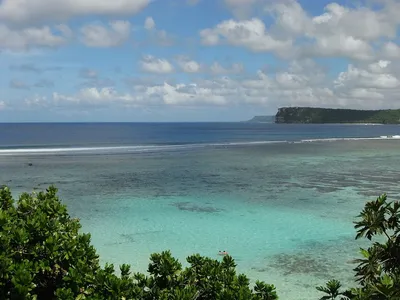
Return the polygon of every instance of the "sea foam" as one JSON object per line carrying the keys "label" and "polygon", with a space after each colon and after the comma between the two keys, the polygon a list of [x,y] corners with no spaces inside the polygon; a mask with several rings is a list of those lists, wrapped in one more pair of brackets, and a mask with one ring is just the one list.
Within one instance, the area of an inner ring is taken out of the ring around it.
{"label": "sea foam", "polygon": [[44,155],[42,154],[56,155],[66,153],[71,154],[76,153],[99,154],[119,153],[144,152],[175,151],[209,147],[225,147],[246,146],[270,144],[295,143],[305,143],[326,142],[349,141],[383,140],[392,139],[400,139],[400,135],[394,135],[392,136],[366,137],[332,138],[320,138],[312,139],[290,140],[274,140],[242,142],[210,143],[181,144],[177,145],[143,145],[121,146],[86,147],[61,147],[53,148],[49,147],[35,148],[12,148],[0,149],[0,155]]}

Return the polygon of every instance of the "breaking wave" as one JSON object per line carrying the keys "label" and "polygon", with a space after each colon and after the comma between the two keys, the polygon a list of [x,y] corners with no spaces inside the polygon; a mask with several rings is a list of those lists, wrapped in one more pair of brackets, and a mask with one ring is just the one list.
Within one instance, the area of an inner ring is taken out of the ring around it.
{"label": "breaking wave", "polygon": [[53,148],[49,147],[37,148],[14,148],[0,149],[0,155],[41,155],[50,154],[50,155],[79,153],[96,154],[125,153],[159,152],[164,151],[176,151],[203,148],[222,148],[238,146],[245,146],[269,144],[285,144],[283,143],[291,144],[323,142],[348,141],[383,140],[387,140],[400,139],[400,135],[395,135],[391,136],[367,137],[351,138],[320,138],[312,139],[290,140],[262,141],[238,142],[212,143],[185,144],[175,145],[147,145],[125,146],[84,147],[59,147]]}

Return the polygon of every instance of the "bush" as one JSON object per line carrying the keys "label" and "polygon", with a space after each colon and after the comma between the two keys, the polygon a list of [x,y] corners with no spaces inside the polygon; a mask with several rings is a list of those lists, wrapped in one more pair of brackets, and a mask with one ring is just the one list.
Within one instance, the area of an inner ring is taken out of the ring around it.
{"label": "bush", "polygon": [[[66,209],[57,196],[57,189],[53,187],[37,194],[23,194],[15,202],[8,187],[2,187],[0,191],[0,299],[121,299],[202,300],[215,299],[234,300],[278,299],[274,286],[257,281],[253,288],[249,288],[249,280],[245,275],[236,273],[236,265],[232,257],[226,256],[220,261],[201,256],[197,254],[187,258],[190,267],[184,268],[168,251],[151,255],[147,274],[132,273],[129,265],[120,265],[120,274],[116,275],[113,265],[101,266],[95,249],[90,243],[90,235],[79,233],[81,227],[79,220],[71,218]],[[362,258],[355,261],[359,264],[354,270],[359,286],[345,291],[341,291],[341,282],[332,279],[324,286],[316,288],[325,295],[319,299],[343,299],[372,300],[400,299],[400,202],[387,202],[387,195],[382,195],[375,201],[367,202],[355,223],[357,231],[356,239],[363,238],[374,241],[368,249],[361,249]]]}
{"label": "bush", "polygon": [[343,292],[339,291],[341,285],[339,281],[333,280],[329,281],[325,287],[319,287],[316,289],[327,294],[322,299],[356,299],[362,300],[369,299],[377,300],[396,299],[400,299],[400,204],[398,201],[392,202],[388,202],[386,193],[373,201],[367,202],[364,208],[358,217],[359,220],[355,222],[355,227],[357,231],[356,239],[362,238],[366,238],[371,241],[374,240],[373,244],[367,249],[360,249],[362,258],[355,261],[359,264],[354,268],[356,279],[361,286]]}
{"label": "bush", "polygon": [[99,257],[90,242],[90,235],[79,233],[81,226],[78,220],[70,217],[65,206],[60,202],[55,186],[37,194],[22,194],[18,201],[14,201],[9,188],[3,186],[0,190],[0,299],[142,299],[187,300],[224,299],[228,300],[261,299],[278,299],[274,286],[257,281],[253,289],[249,288],[249,280],[245,275],[236,273],[236,265],[232,257],[226,256],[220,261],[196,255],[186,258],[190,266],[182,270],[182,266],[168,251],[151,255],[147,275],[139,273],[131,273],[129,264],[120,266],[120,275],[116,275],[113,265],[100,266]]}

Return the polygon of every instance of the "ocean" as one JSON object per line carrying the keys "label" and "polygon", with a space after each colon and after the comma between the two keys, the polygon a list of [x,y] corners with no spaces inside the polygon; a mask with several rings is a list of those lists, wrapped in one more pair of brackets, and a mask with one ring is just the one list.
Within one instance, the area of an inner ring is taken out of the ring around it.
{"label": "ocean", "polygon": [[253,282],[258,279],[275,284],[281,299],[295,300],[316,299],[320,295],[314,288],[332,278],[341,279],[346,287],[353,284],[353,259],[359,257],[358,248],[366,245],[364,241],[355,241],[355,231],[353,222],[367,200],[372,200],[385,191],[391,200],[399,196],[400,165],[398,155],[400,147],[400,127],[388,125],[308,125],[233,123],[97,123],[27,124],[0,124],[0,184],[8,185],[16,196],[23,192],[44,189],[54,183],[71,215],[80,218],[84,231],[92,233],[92,241],[100,255],[102,263],[109,262],[116,264],[130,263],[135,271],[146,272],[150,254],[168,249],[183,262],[189,254],[197,253],[219,259],[218,251],[225,250],[236,260],[238,270],[246,274]]}

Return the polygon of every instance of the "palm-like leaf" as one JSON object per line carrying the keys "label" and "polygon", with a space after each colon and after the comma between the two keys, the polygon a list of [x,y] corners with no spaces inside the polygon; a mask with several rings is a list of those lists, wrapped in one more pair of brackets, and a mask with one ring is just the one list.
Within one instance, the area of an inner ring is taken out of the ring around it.
{"label": "palm-like leaf", "polygon": [[356,239],[366,236],[370,241],[374,235],[379,234],[385,233],[387,222],[386,217],[390,203],[387,203],[387,198],[386,194],[381,195],[383,196],[378,197],[376,201],[367,202],[364,209],[357,217],[362,219],[356,223],[355,228],[358,229]]}
{"label": "palm-like leaf", "polygon": [[354,293],[357,295],[356,299],[400,299],[400,285],[398,279],[400,275],[400,206],[399,202],[387,202],[387,197],[385,193],[374,201],[366,203],[365,207],[359,216],[360,220],[354,223],[357,230],[357,238],[365,237],[370,240],[375,236],[387,238],[384,242],[380,239],[367,249],[361,249],[362,259],[355,260],[359,265],[355,268],[357,279],[361,284],[361,288]]}
{"label": "palm-like leaf", "polygon": [[321,296],[320,300],[331,299],[335,299],[341,294],[340,291],[341,285],[340,281],[334,279],[328,281],[325,286],[320,286],[316,288],[317,290],[326,294],[322,298]]}

